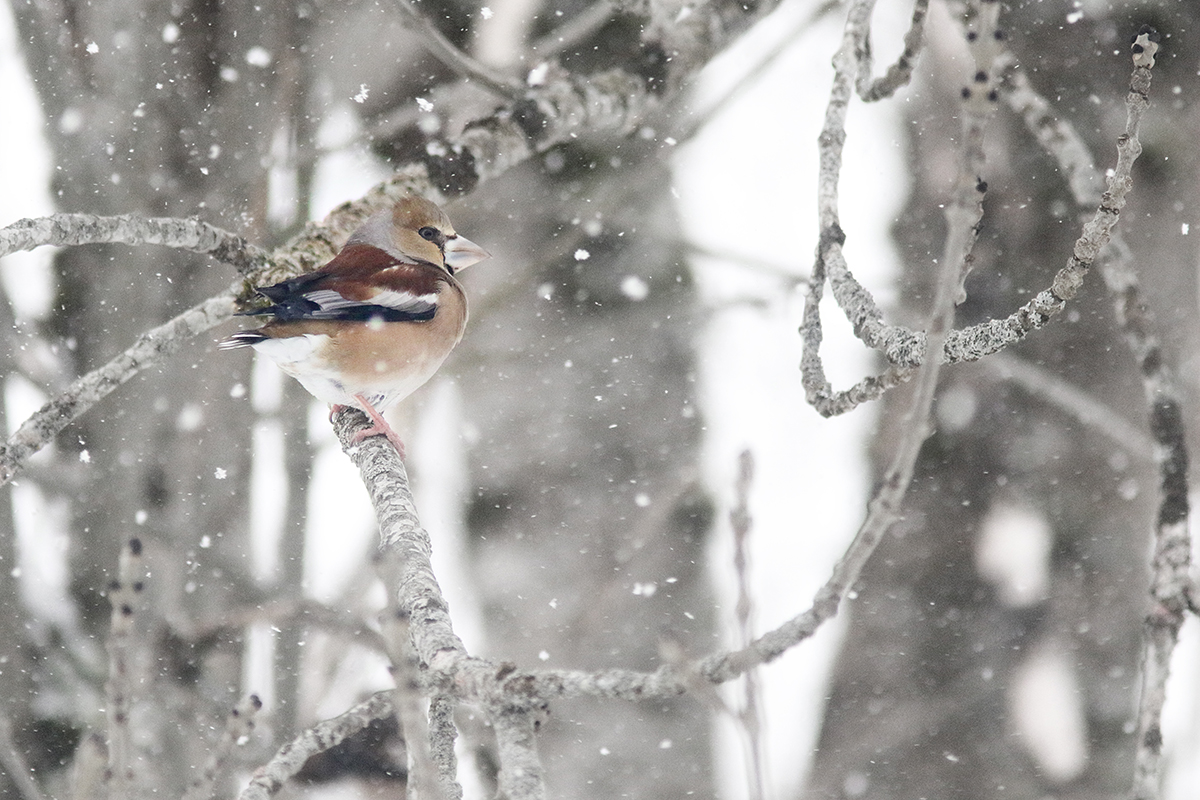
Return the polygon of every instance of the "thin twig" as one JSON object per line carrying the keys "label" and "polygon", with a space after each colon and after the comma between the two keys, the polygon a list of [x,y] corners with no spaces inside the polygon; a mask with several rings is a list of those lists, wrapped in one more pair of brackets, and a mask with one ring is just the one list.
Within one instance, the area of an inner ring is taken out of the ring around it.
{"label": "thin twig", "polygon": [[873,102],[891,97],[897,91],[910,82],[917,58],[924,44],[924,29],[928,11],[929,0],[915,0],[909,28],[904,37],[904,47],[897,59],[880,78],[871,80],[871,60],[869,35],[861,39],[865,52],[859,56],[862,65],[856,81],[856,89],[859,96],[864,102]]}
{"label": "thin twig", "polygon": [[[730,513],[730,522],[734,537],[734,568],[737,584],[737,600],[735,608],[739,633],[739,647],[748,647],[753,640],[754,603],[750,590],[747,543],[753,522],[749,510],[749,491],[753,479],[754,461],[751,451],[744,450],[738,458],[739,467],[735,490],[736,498],[735,505]],[[749,795],[752,800],[761,800],[765,797],[766,769],[762,738],[761,709],[757,670],[751,668],[743,677],[743,703],[737,715],[745,739],[750,780]]]}
{"label": "thin twig", "polygon": [[375,720],[385,718],[394,713],[392,691],[380,691],[335,718],[323,721],[305,731],[279,749],[269,762],[255,770],[249,783],[239,795],[239,800],[266,800],[280,790],[290,777],[295,776],[312,756],[330,749],[363,730]]}
{"label": "thin twig", "polygon": [[801,335],[804,345],[801,365],[802,383],[809,403],[819,409],[828,403],[833,395],[832,387],[826,377],[819,352],[823,331],[819,308],[829,271],[828,265],[840,252],[845,236],[840,226],[838,199],[838,185],[845,139],[845,126],[854,79],[858,66],[855,56],[863,47],[858,43],[864,35],[875,0],[855,0],[848,10],[841,43],[833,58],[834,78],[819,139],[818,203],[819,237],[816,261],[810,273],[809,290],[805,304]]}
{"label": "thin twig", "polygon": [[[1127,262],[1124,270],[1114,265],[1101,272],[1113,297],[1125,341],[1137,361],[1150,411],[1150,428],[1155,441],[1162,494],[1156,518],[1150,594],[1153,603],[1143,627],[1141,680],[1132,797],[1136,800],[1153,800],[1160,796],[1163,739],[1161,725],[1170,663],[1186,613],[1192,605],[1190,569],[1191,543],[1189,534],[1188,457],[1182,407],[1173,376],[1158,340],[1151,332],[1153,318],[1141,301],[1137,274]],[[1131,164],[1141,150],[1137,135],[1140,119],[1149,105],[1148,92],[1159,41],[1158,32],[1144,25],[1132,41],[1134,72],[1127,104],[1128,114],[1124,149]]]}
{"label": "thin twig", "polygon": [[0,448],[0,486],[14,477],[27,459],[51,441],[62,429],[112,391],[146,368],[160,363],[179,350],[190,337],[207,330],[229,318],[234,310],[235,293],[232,289],[191,308],[167,322],[142,334],[133,345],[103,366],[77,379],[65,390],[53,398],[20,425]]}
{"label": "thin twig", "polygon": [[212,796],[215,783],[233,747],[249,736],[255,726],[255,716],[262,707],[262,703],[257,695],[251,694],[229,712],[227,716],[225,726],[220,738],[214,745],[205,764],[198,775],[189,785],[182,800],[207,800]]}
{"label": "thin twig", "polygon": [[1061,375],[1008,353],[998,353],[980,362],[980,367],[996,378],[1011,382],[1033,397],[1045,402],[1139,458],[1149,460],[1154,458],[1155,442],[1145,431],[1130,422],[1113,408],[1086,391],[1063,379]]}
{"label": "thin twig", "polygon": [[138,605],[138,599],[143,588],[142,542],[132,537],[120,551],[118,577],[109,585],[108,596],[111,606],[110,629],[107,647],[109,658],[109,675],[105,685],[107,726],[108,778],[109,796],[115,798],[131,797],[134,788],[133,749],[130,715],[132,700],[131,650],[133,646],[132,628]]}
{"label": "thin twig", "polygon": [[[812,609],[804,615],[816,625],[833,616],[853,587],[867,560],[899,514],[901,504],[909,486],[920,447],[932,430],[931,410],[941,366],[941,359],[927,359],[917,372],[911,401],[895,452],[876,493],[868,505],[867,516],[851,544],[836,566],[830,579],[818,592]],[[928,336],[929,345],[934,352],[940,352],[950,328],[963,272],[969,261],[982,211],[983,187],[981,183],[983,129],[996,99],[985,94],[981,99],[968,94],[963,105],[963,142],[955,191],[946,210],[948,229],[937,278]],[[822,134],[822,144],[831,144],[822,157],[823,177],[835,182],[840,165],[840,143],[834,140],[844,136],[844,113],[850,81],[849,58],[871,2],[864,2],[850,10],[843,47],[835,61],[836,74],[827,117],[827,130],[832,126],[829,138]],[[713,680],[741,672],[775,656],[768,650],[758,650],[758,645],[769,640],[766,636],[738,653],[706,662],[706,675]],[[822,232],[837,226],[837,185],[822,184],[820,212]],[[840,242],[828,239],[825,247],[840,250]],[[824,271],[820,257],[813,277]],[[996,24],[991,16],[982,18],[985,23]],[[801,633],[798,625],[791,633]]]}
{"label": "thin twig", "polygon": [[402,12],[413,27],[418,39],[429,54],[468,81],[472,81],[501,98],[514,102],[522,99],[526,89],[521,83],[497,73],[464,52],[450,41],[428,18],[417,9],[411,0],[393,0],[393,5]]}
{"label": "thin twig", "polygon": [[[825,417],[846,413],[866,401],[871,400],[911,377],[913,367],[923,362],[928,348],[927,335],[885,322],[871,294],[855,280],[846,265],[843,252],[844,237],[836,213],[836,179],[840,169],[846,108],[854,63],[846,51],[863,34],[860,27],[851,31],[850,21],[861,27],[864,12],[857,4],[851,7],[847,37],[834,61],[837,89],[831,100],[821,138],[821,170],[819,196],[821,211],[820,245],[812,273],[801,333],[805,348],[800,368],[808,402]],[[1056,273],[1051,284],[1007,317],[948,332],[939,351],[947,364],[978,360],[1004,349],[1049,324],[1077,294],[1097,257],[1109,243],[1132,186],[1131,167],[1140,152],[1136,130],[1142,112],[1133,113],[1135,99],[1149,91],[1148,76],[1141,88],[1136,70],[1126,104],[1131,110],[1127,130],[1118,140],[1118,159],[1094,213],[1084,225],[1066,265]],[[852,324],[855,334],[868,346],[884,355],[891,366],[884,373],[862,380],[849,390],[836,392],[826,380],[819,353],[822,332],[818,306],[827,277],[840,307]],[[999,51],[1001,39],[993,38],[993,67],[985,71],[984,85],[973,97],[989,97],[1005,85],[1002,78],[1013,69]]]}

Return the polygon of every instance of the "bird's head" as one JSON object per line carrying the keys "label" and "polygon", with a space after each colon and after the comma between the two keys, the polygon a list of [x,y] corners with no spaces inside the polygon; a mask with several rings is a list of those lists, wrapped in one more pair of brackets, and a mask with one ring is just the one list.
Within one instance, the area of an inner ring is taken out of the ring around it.
{"label": "bird's head", "polygon": [[349,240],[349,244],[363,244],[377,247],[402,260],[424,262],[445,268],[450,274],[488,258],[490,253],[456,232],[447,215],[439,206],[420,196],[409,195],[399,201],[392,209],[379,212],[367,220]]}

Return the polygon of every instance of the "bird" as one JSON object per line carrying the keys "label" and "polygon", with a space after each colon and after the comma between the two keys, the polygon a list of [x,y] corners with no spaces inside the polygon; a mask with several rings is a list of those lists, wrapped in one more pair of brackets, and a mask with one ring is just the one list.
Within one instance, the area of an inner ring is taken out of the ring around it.
{"label": "bird", "polygon": [[254,288],[270,305],[237,313],[270,318],[261,328],[239,331],[218,344],[221,351],[249,347],[271,359],[317,398],[332,405],[330,417],[347,405],[366,412],[372,424],[355,435],[352,444],[372,436],[386,436],[402,459],[406,456],[403,442],[386,421],[382,413],[427,382],[463,336],[468,317],[467,297],[455,274],[491,256],[486,250],[456,232],[444,210],[424,197],[410,193],[392,207],[371,215],[350,237],[335,258],[314,271],[272,285]]}

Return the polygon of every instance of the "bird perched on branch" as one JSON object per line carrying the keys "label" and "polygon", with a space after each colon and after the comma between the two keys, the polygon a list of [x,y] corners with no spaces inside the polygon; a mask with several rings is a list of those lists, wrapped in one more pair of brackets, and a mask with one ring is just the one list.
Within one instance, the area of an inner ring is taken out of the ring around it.
{"label": "bird perched on branch", "polygon": [[264,327],[240,332],[219,343],[221,349],[251,347],[270,358],[320,400],[333,404],[335,413],[342,405],[363,409],[374,424],[355,435],[354,442],[376,435],[386,436],[403,458],[405,446],[381,413],[428,381],[463,335],[468,313],[465,293],[454,273],[490,256],[488,252],[456,233],[444,210],[424,198],[409,195],[390,209],[374,214],[353,233],[341,251],[328,263],[312,272],[255,290],[272,304],[240,314],[271,317]]}

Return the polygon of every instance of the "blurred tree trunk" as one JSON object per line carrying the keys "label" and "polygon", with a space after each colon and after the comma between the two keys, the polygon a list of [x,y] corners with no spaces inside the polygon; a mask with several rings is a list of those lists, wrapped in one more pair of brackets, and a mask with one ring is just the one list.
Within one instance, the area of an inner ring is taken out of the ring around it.
{"label": "blurred tree trunk", "polygon": [[[245,2],[100,2],[12,3],[28,59],[49,122],[47,130],[57,168],[54,187],[61,211],[203,218],[265,244],[270,146],[293,107],[304,113],[304,86],[286,66],[295,56],[296,9]],[[46,487],[70,498],[71,587],[85,635],[103,641],[109,623],[105,588],[114,575],[119,547],[133,535],[142,538],[148,557],[146,641],[155,643],[139,668],[156,687],[155,701],[134,709],[143,734],[177,765],[199,764],[210,731],[231,708],[240,689],[241,644],[234,633],[199,647],[172,634],[171,624],[217,620],[222,612],[253,599],[247,562],[246,511],[252,409],[248,400],[230,396],[234,385],[250,383],[246,356],[214,355],[211,338],[201,338],[152,374],[134,379],[60,436],[59,459],[67,464],[85,461],[77,484]],[[150,247],[94,246],[66,250],[56,258],[58,294],[48,326],[71,360],[72,375],[96,368],[134,342],[138,334],[231,285],[232,271],[201,256]],[[189,776],[182,767],[159,787],[177,795]]]}
{"label": "blurred tree trunk", "polygon": [[[1047,402],[1046,394],[999,380],[986,363],[946,369],[939,391],[936,433],[925,443],[904,512],[863,573],[832,688],[807,796],[869,798],[1124,797],[1130,788],[1141,625],[1147,610],[1148,541],[1158,501],[1156,471],[1143,442],[1124,442]],[[1057,169],[1002,101],[989,136],[985,216],[959,325],[1004,315],[1044,287],[1070,254],[1081,215]],[[1006,6],[1001,18],[1007,39],[1032,83],[1088,141],[1101,172],[1115,160],[1115,138],[1124,126],[1129,37],[1146,22],[1168,35],[1192,29],[1193,7],[1167,2],[1139,17],[1093,9],[1073,26],[1058,25],[1076,7],[1060,2]],[[1148,302],[1157,312],[1170,357],[1195,348],[1195,265],[1195,246],[1178,232],[1195,202],[1195,156],[1180,137],[1161,127],[1167,118],[1193,119],[1197,111],[1169,94],[1172,86],[1196,87],[1196,77],[1176,55],[1159,59],[1145,153],[1136,166],[1133,199],[1120,218]],[[934,25],[911,110],[912,193],[895,232],[905,257],[902,322],[923,326],[937,254],[955,142],[938,131],[956,130],[956,98],[967,77],[947,54],[962,51],[960,30]],[[1010,353],[1097,399],[1142,431],[1149,416],[1137,370],[1120,333],[1098,268],[1069,313]],[[889,396],[873,450],[876,465],[886,464],[907,403],[906,391]],[[1067,690],[1031,708],[1028,695],[1046,664],[1063,668]],[[1007,583],[988,565],[998,546],[1025,562],[1026,588]],[[1036,741],[1036,727],[1065,723],[1052,746]],[[1082,722],[1082,742],[1071,735],[1071,720]],[[1165,209],[1163,197],[1194,199]]]}
{"label": "blurred tree trunk", "polygon": [[[522,664],[543,663],[549,667],[653,669],[673,652],[701,653],[712,645],[712,600],[702,564],[712,505],[697,481],[701,422],[696,410],[693,343],[697,332],[696,295],[681,251],[671,196],[669,167],[656,143],[633,147],[627,142],[566,148],[486,189],[496,208],[513,207],[501,226],[479,219],[511,269],[478,277],[486,312],[465,344],[476,369],[464,369],[460,378],[467,422],[480,438],[470,452],[469,554],[484,608],[489,655]],[[691,697],[636,706],[597,700],[557,703],[538,740],[554,797],[713,796],[708,709]]]}

